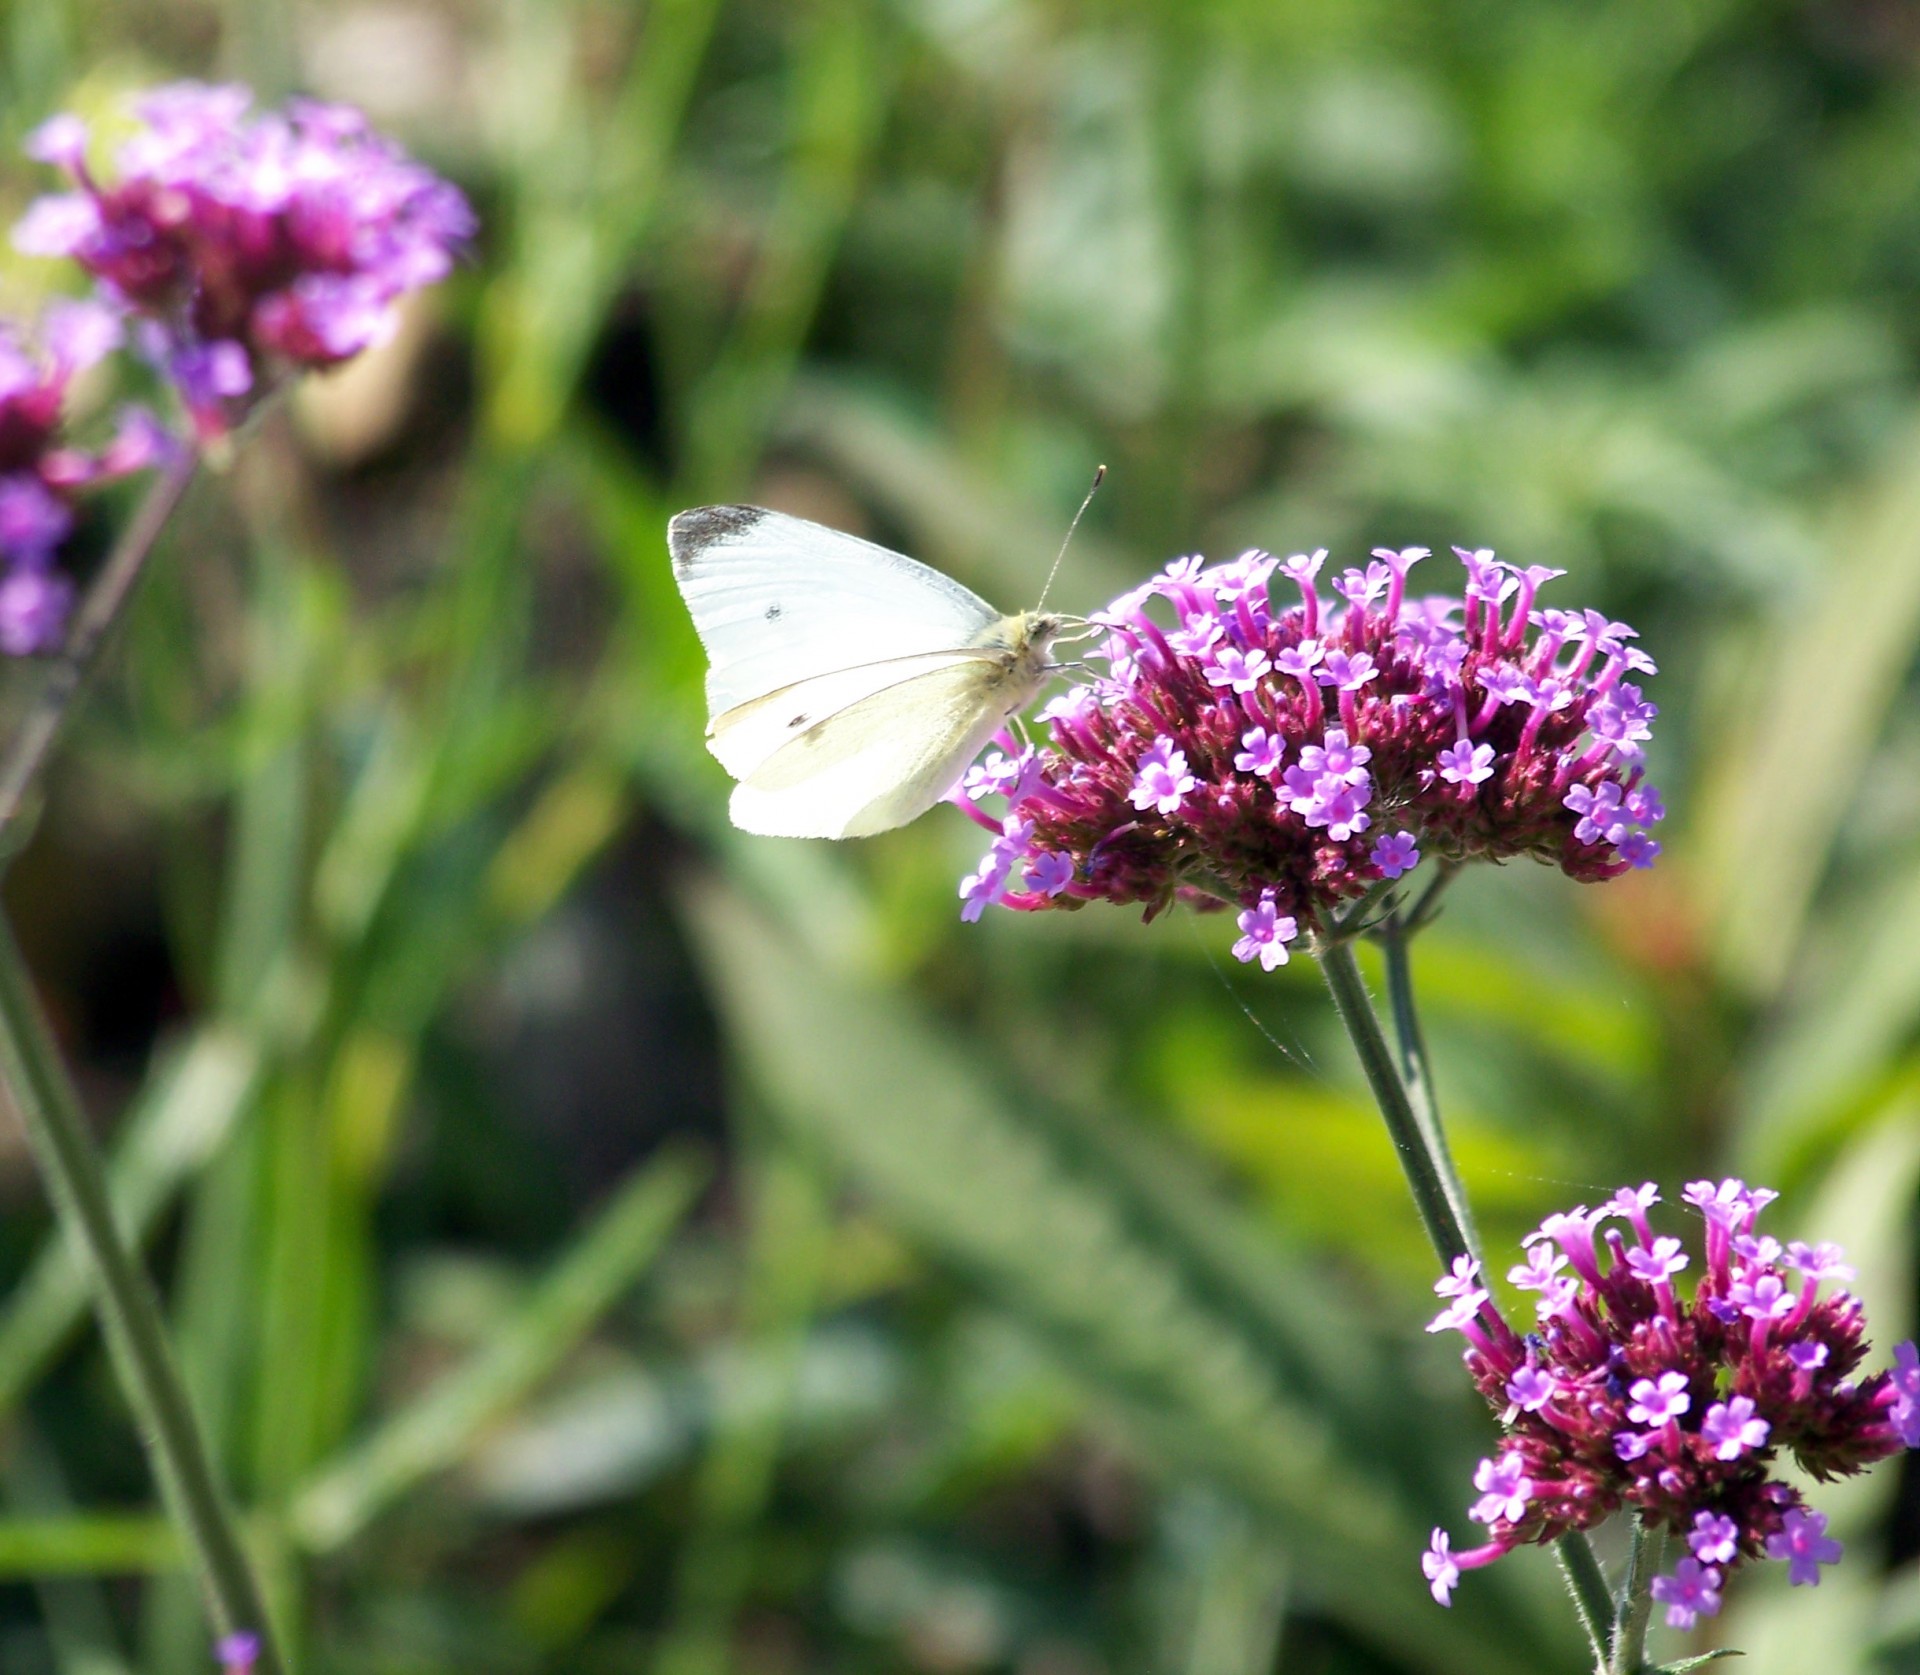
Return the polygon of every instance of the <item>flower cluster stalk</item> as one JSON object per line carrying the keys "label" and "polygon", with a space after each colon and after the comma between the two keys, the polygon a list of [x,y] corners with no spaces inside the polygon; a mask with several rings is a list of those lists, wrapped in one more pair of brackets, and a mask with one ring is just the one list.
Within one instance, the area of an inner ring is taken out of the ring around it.
{"label": "flower cluster stalk", "polygon": [[1637,1517],[1633,1525],[1626,1578],[1621,1591],[1613,1628],[1611,1654],[1606,1666],[1606,1675],[1639,1675],[1644,1666],[1644,1649],[1653,1600],[1651,1585],[1661,1563],[1666,1541],[1665,1531],[1654,1529]]}
{"label": "flower cluster stalk", "polygon": [[[1444,1266],[1451,1267],[1460,1257],[1478,1262],[1477,1242],[1465,1192],[1447,1146],[1415,1006],[1408,944],[1409,924],[1391,917],[1381,931],[1389,969],[1389,997],[1401,1054],[1398,1065],[1375,1012],[1349,938],[1330,942],[1316,950],[1322,973],[1387,1126],[1428,1238]],[[1619,1644],[1614,1624],[1627,1620],[1628,1593],[1616,1604],[1586,1534],[1572,1531],[1555,1545],[1568,1587],[1600,1672],[1615,1675],[1613,1660]],[[1651,1566],[1643,1576],[1636,1573],[1641,1599],[1636,1620],[1643,1641],[1650,1600]]]}
{"label": "flower cluster stalk", "polygon": [[1408,1099],[1461,1236],[1466,1253],[1479,1261],[1481,1254],[1469,1202],[1445,1136],[1424,1039],[1415,1005],[1410,950],[1411,928],[1395,914],[1381,928],[1379,937],[1385,957],[1390,1008],[1399,1052],[1400,1068]]}
{"label": "flower cluster stalk", "polygon": [[269,1629],[264,1599],[240,1537],[238,1525],[170,1346],[158,1298],[114,1219],[104,1169],[10,930],[0,918],[0,1094],[12,1107],[45,1177],[60,1221],[85,1252],[103,1334],[168,1510],[196,1554],[216,1632],[223,1637],[249,1631],[259,1636],[258,1675],[279,1675],[284,1667]]}
{"label": "flower cluster stalk", "polygon": [[1423,1121],[1414,1105],[1368,995],[1350,940],[1339,940],[1320,948],[1318,960],[1337,1012],[1354,1047],[1394,1145],[1425,1230],[1443,1265],[1450,1267],[1457,1258],[1475,1256],[1468,1229],[1454,1204],[1455,1191],[1449,1191],[1450,1163],[1442,1146],[1435,1143],[1438,1128]]}

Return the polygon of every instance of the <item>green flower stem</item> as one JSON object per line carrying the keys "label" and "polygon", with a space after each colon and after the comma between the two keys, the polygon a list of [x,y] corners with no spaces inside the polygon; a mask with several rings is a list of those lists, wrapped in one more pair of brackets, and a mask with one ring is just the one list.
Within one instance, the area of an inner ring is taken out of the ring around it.
{"label": "green flower stem", "polygon": [[1452,1157],[1440,1116],[1430,1065],[1414,999],[1410,952],[1410,930],[1396,917],[1390,918],[1379,931],[1387,969],[1389,1004],[1399,1051],[1401,1077],[1424,1145],[1431,1159],[1468,1253],[1478,1262],[1482,1256],[1468,1198]]}
{"label": "green flower stem", "polygon": [[1586,1533],[1577,1530],[1558,1539],[1555,1551],[1573,1604],[1587,1635],[1595,1659],[1596,1675],[1604,1675],[1613,1647],[1615,1606],[1605,1575]]}
{"label": "green flower stem", "polygon": [[195,450],[183,447],[152,483],[76,612],[61,650],[48,661],[34,705],[0,757],[0,855],[12,854],[11,836],[29,794],[44,767],[103,646],[136,587],[160,535],[190,485],[201,459]]}
{"label": "green flower stem", "polygon": [[[1390,921],[1385,933],[1390,997],[1400,1049],[1399,1066],[1385,1037],[1348,939],[1321,947],[1316,953],[1337,1011],[1355,1049],[1393,1141],[1424,1226],[1444,1268],[1463,1254],[1477,1259],[1477,1242],[1466,1195],[1446,1143],[1414,1002],[1406,927]],[[1564,1575],[1599,1668],[1608,1669],[1615,1610],[1602,1570],[1584,1532],[1571,1532],[1556,1544]]]}
{"label": "green flower stem", "polygon": [[1371,1002],[1350,941],[1339,941],[1318,949],[1317,956],[1336,1009],[1351,1040],[1392,1139],[1425,1230],[1444,1267],[1473,1252],[1468,1227],[1456,1210],[1448,1183],[1450,1164],[1444,1166],[1410,1097]]}
{"label": "green flower stem", "polygon": [[13,1108],[47,1182],[58,1220],[86,1258],[103,1334],[168,1510],[197,1557],[215,1630],[221,1637],[245,1630],[261,1636],[258,1675],[280,1675],[284,1669],[255,1576],[242,1545],[235,1517],[219,1479],[167,1339],[158,1298],[115,1223],[104,1168],[39,1006],[11,929],[0,918],[0,1098]]}
{"label": "green flower stem", "polygon": [[1618,1601],[1610,1660],[1606,1665],[1607,1675],[1640,1675],[1645,1667],[1645,1643],[1652,1603],[1650,1584],[1660,1565],[1666,1540],[1665,1531],[1649,1528],[1635,1516],[1627,1572]]}

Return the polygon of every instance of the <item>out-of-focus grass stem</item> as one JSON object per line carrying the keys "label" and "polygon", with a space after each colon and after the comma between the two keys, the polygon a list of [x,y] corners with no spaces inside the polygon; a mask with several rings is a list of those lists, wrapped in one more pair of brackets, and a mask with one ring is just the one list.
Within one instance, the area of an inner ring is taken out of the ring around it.
{"label": "out-of-focus grass stem", "polygon": [[776,1387],[772,1400],[721,1399],[711,1440],[695,1484],[692,1527],[681,1551],[675,1610],[654,1665],[657,1675],[726,1675],[734,1666],[731,1643],[737,1615],[752,1586],[756,1534],[774,1487],[779,1453],[791,1416],[795,1384],[809,1326],[816,1309],[832,1230],[831,1215],[819,1184],[805,1164],[780,1142],[761,1146],[752,1181],[754,1216],[741,1295],[742,1337],[765,1352]]}
{"label": "out-of-focus grass stem", "polygon": [[702,383],[701,398],[688,423],[686,485],[698,499],[732,492],[754,465],[820,303],[833,256],[837,251],[891,99],[892,79],[875,51],[872,20],[861,6],[838,13],[825,8],[798,25],[792,65],[789,155],[740,308]]}
{"label": "out-of-focus grass stem", "polygon": [[430,1476],[457,1463],[487,1426],[528,1394],[649,1266],[692,1206],[707,1177],[707,1165],[693,1152],[672,1148],[636,1170],[590,1227],[563,1254],[517,1314],[500,1325],[490,1343],[373,1434],[316,1472],[290,1500],[289,1526],[294,1539],[313,1552],[333,1552],[355,1538],[374,1517]]}

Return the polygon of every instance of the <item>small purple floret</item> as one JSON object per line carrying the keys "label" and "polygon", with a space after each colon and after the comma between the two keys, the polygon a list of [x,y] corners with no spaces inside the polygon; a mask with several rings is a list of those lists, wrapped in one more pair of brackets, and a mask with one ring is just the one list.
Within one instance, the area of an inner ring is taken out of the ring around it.
{"label": "small purple floret", "polygon": [[107,444],[91,451],[71,445],[63,430],[70,382],[111,352],[121,341],[124,326],[117,313],[96,303],[64,302],[51,304],[32,335],[0,321],[0,652],[17,657],[53,650],[62,642],[74,594],[72,583],[56,564],[75,527],[76,491],[162,463],[177,447],[141,409],[124,409]]}
{"label": "small purple floret", "polygon": [[1657,1379],[1640,1379],[1633,1384],[1629,1393],[1632,1400],[1627,1416],[1639,1425],[1658,1426],[1687,1412],[1691,1404],[1687,1374],[1676,1371],[1660,1373]]}
{"label": "small purple floret", "polygon": [[1528,1504],[1533,1494],[1533,1485],[1526,1473],[1525,1460],[1518,1452],[1502,1453],[1498,1459],[1483,1460],[1475,1471],[1474,1486],[1483,1493],[1468,1515],[1475,1521],[1488,1524],[1518,1522],[1526,1516]]}
{"label": "small purple floret", "polygon": [[1430,1545],[1422,1560],[1423,1572],[1428,1581],[1433,1598],[1442,1606],[1449,1606],[1453,1589],[1459,1584],[1460,1571],[1451,1554],[1450,1536],[1442,1529],[1437,1527],[1432,1531]]}
{"label": "small purple floret", "polygon": [[1658,1283],[1669,1279],[1687,1266],[1689,1259],[1682,1249],[1680,1240],[1669,1235],[1654,1240],[1651,1249],[1636,1246],[1627,1250],[1625,1260],[1636,1276],[1652,1283]]}
{"label": "small purple floret", "polygon": [[223,1667],[223,1675],[250,1675],[262,1649],[260,1636],[251,1632],[238,1632],[222,1637],[214,1650]]}
{"label": "small purple floret", "polygon": [[1686,1537],[1693,1556],[1703,1564],[1724,1566],[1734,1563],[1738,1556],[1739,1526],[1733,1518],[1702,1510],[1695,1516],[1693,1527]]}
{"label": "small purple floret", "polygon": [[1368,857],[1386,879],[1397,879],[1419,864],[1420,852],[1412,835],[1405,832],[1395,832],[1382,835],[1376,842]]}
{"label": "small purple floret", "polygon": [[1747,1450],[1763,1448],[1772,1428],[1767,1420],[1757,1417],[1755,1403],[1747,1396],[1737,1395],[1724,1402],[1711,1405],[1702,1419],[1701,1434],[1704,1440],[1713,1447],[1716,1458],[1723,1461],[1734,1460]]}
{"label": "small purple floret", "polygon": [[1153,810],[1166,815],[1176,814],[1187,794],[1197,788],[1198,782],[1189,770],[1186,757],[1170,739],[1162,738],[1143,756],[1131,793],[1131,800],[1136,810]]}
{"label": "small purple floret", "polygon": [[1233,957],[1244,963],[1257,960],[1263,969],[1271,971],[1289,960],[1288,944],[1296,938],[1298,929],[1295,918],[1278,913],[1273,893],[1267,891],[1254,906],[1242,911],[1237,920],[1241,935],[1232,948]]}
{"label": "small purple floret", "polygon": [[1817,1586],[1820,1580],[1820,1566],[1837,1563],[1843,1555],[1843,1543],[1824,1534],[1828,1518],[1817,1511],[1797,1509],[1787,1513],[1782,1530],[1767,1539],[1766,1550],[1769,1557],[1787,1561],[1789,1565],[1789,1582],[1793,1585]]}
{"label": "small purple floret", "polygon": [[1448,1274],[1433,1283],[1433,1292],[1442,1297],[1460,1297],[1477,1290],[1480,1267],[1478,1260],[1468,1255],[1462,1255],[1455,1258]]}
{"label": "small purple floret", "polygon": [[1440,752],[1438,758],[1440,778],[1452,784],[1470,786],[1480,784],[1493,776],[1495,752],[1492,747],[1462,739],[1452,746]]}
{"label": "small purple floret", "polygon": [[1651,1597],[1667,1606],[1666,1619],[1668,1626],[1683,1630],[1693,1628],[1698,1618],[1716,1615],[1721,1605],[1722,1574],[1719,1570],[1703,1564],[1695,1557],[1680,1559],[1672,1574],[1656,1576],[1650,1586]]}
{"label": "small purple floret", "polygon": [[1539,1412],[1552,1400],[1556,1392],[1555,1380],[1551,1374],[1539,1368],[1525,1367],[1516,1372],[1506,1385],[1506,1393],[1516,1408],[1529,1412]]}

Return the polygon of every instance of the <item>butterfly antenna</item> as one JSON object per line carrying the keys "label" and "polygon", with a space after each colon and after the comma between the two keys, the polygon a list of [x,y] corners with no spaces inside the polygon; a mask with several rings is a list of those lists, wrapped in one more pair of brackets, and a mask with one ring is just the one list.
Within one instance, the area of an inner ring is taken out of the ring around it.
{"label": "butterfly antenna", "polygon": [[1091,486],[1071,522],[1047,577],[1036,611],[1042,609],[1073,535],[1104,479],[1107,468],[1101,463],[1096,469]]}

